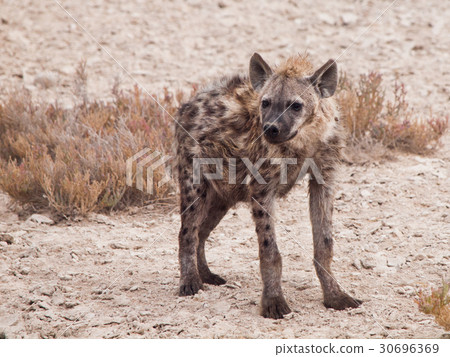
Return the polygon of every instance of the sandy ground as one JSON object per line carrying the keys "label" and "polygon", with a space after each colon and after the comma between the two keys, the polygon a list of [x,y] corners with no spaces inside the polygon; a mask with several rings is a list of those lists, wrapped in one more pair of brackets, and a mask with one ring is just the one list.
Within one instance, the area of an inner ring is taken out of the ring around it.
{"label": "sandy ground", "polygon": [[[335,222],[336,242],[334,270],[345,290],[366,301],[359,309],[338,312],[325,309],[321,303],[321,290],[312,265],[312,246],[305,185],[296,188],[288,198],[279,202],[277,233],[284,264],[283,284],[286,297],[294,312],[283,320],[273,321],[257,316],[261,289],[254,227],[247,207],[241,205],[228,213],[206,244],[211,269],[228,279],[227,286],[210,286],[193,298],[176,297],[178,281],[177,236],[180,220],[175,207],[150,207],[110,216],[94,215],[77,223],[64,221],[53,225],[20,220],[10,207],[8,198],[0,193],[0,233],[11,242],[0,242],[0,329],[8,338],[37,337],[137,337],[160,338],[215,337],[380,338],[441,337],[445,332],[430,317],[419,312],[413,300],[415,291],[421,287],[436,286],[450,277],[449,234],[450,230],[449,175],[450,140],[447,135],[444,147],[432,157],[400,155],[395,160],[343,167],[336,202]],[[92,1],[80,7],[76,1],[65,0],[60,3],[145,87],[156,94],[162,87],[183,88],[218,75],[246,69],[249,57],[256,49],[273,63],[295,52],[308,50],[318,65],[330,58],[338,58],[339,66],[353,76],[372,70],[380,70],[388,81],[398,76],[407,85],[410,100],[419,112],[427,114],[431,104],[436,114],[448,113],[450,82],[449,60],[450,50],[449,24],[450,8],[442,1],[398,1],[366,32],[360,36],[391,2],[359,1],[322,2],[312,1],[284,1],[276,4],[257,1],[126,1]],[[81,58],[86,59],[89,78],[89,95],[93,98],[108,98],[115,77],[121,77],[123,88],[130,88],[135,82],[53,1],[0,1],[0,91],[4,94],[16,86],[25,86],[35,98],[44,97],[70,106],[73,99],[72,82],[75,69]],[[354,44],[342,54],[355,38]]]}

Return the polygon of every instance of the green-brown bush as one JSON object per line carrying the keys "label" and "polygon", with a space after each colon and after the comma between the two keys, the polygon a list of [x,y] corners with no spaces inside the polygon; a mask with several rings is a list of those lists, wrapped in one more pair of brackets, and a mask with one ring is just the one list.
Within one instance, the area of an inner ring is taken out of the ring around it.
{"label": "green-brown bush", "polygon": [[448,116],[444,118],[430,117],[425,119],[417,114],[410,108],[406,99],[406,91],[404,85],[395,81],[392,100],[386,100],[381,73],[370,72],[366,75],[361,75],[357,83],[351,81],[345,74],[341,74],[338,86],[337,95],[342,118],[349,132],[349,148],[365,146],[370,148],[372,144],[382,144],[384,148],[395,149],[418,154],[423,154],[431,152],[439,146],[441,138],[448,128]]}
{"label": "green-brown bush", "polygon": [[[73,91],[80,100],[71,110],[63,109],[56,104],[34,103],[26,92],[16,93],[0,104],[0,188],[18,201],[32,208],[50,207],[61,215],[84,214],[89,212],[116,209],[132,204],[142,204],[151,200],[167,198],[174,186],[155,187],[152,196],[126,185],[126,159],[146,147],[164,154],[173,154],[173,121],[170,115],[174,116],[184,93],[178,92],[174,95],[166,91],[157,98],[166,111],[161,108],[149,95],[141,92],[136,86],[132,92],[117,91],[117,85],[113,89],[114,100],[110,102],[87,101],[85,66],[82,62],[78,70]],[[435,149],[448,126],[448,118],[443,119],[431,118],[427,120],[416,118],[406,101],[406,94],[402,85],[395,84],[393,101],[386,101],[381,75],[374,73],[362,76],[357,84],[353,83],[345,74],[341,76],[337,96],[341,108],[342,118],[349,131],[349,148],[376,143],[385,147],[419,153],[424,153]]]}
{"label": "green-brown bush", "polygon": [[175,115],[182,94],[178,92],[175,97],[166,90],[158,99],[167,112],[161,109],[155,101],[136,87],[132,93],[114,92],[115,100],[109,103],[83,101],[69,110],[63,110],[58,105],[41,103],[35,105],[26,93],[16,93],[0,105],[0,188],[19,201],[35,208],[49,206],[62,215],[85,214],[91,211],[109,210],[132,204],[141,204],[150,200],[167,196],[171,186],[154,187],[154,195],[149,195],[126,185],[126,173],[125,160],[146,147],[164,153],[171,153],[173,141],[173,122],[169,115]]}
{"label": "green-brown bush", "polygon": [[434,316],[437,323],[444,327],[445,330],[450,331],[450,305],[449,284],[443,282],[443,286],[439,288],[428,291],[420,290],[417,294],[415,301],[418,305],[420,311],[424,312],[426,314],[430,314]]}

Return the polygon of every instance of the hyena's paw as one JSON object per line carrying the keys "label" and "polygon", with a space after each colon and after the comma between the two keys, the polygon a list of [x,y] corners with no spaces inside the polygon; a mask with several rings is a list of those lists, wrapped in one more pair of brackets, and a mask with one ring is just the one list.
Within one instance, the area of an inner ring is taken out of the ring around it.
{"label": "hyena's paw", "polygon": [[363,302],[363,301],[352,297],[349,295],[343,292],[339,292],[338,294],[328,296],[324,299],[324,303],[325,307],[330,308],[332,308],[336,310],[343,310],[349,308],[356,308],[360,306]]}
{"label": "hyena's paw", "polygon": [[219,275],[211,273],[207,273],[209,274],[201,274],[201,279],[203,283],[214,285],[222,285],[226,283],[226,280],[219,276]]}
{"label": "hyena's paw", "polygon": [[195,295],[200,289],[204,289],[201,281],[199,277],[195,278],[189,279],[187,279],[181,282],[179,292],[179,296],[188,296]]}
{"label": "hyena's paw", "polygon": [[261,315],[266,318],[279,319],[283,318],[283,316],[290,313],[291,311],[284,297],[281,294],[280,296],[269,298],[263,296],[261,303]]}

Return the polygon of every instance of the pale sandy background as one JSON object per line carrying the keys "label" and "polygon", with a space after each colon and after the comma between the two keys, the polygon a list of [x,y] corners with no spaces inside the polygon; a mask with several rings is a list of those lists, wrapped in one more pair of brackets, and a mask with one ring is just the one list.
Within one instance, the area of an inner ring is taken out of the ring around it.
{"label": "pale sandy background", "polygon": [[[228,286],[210,287],[193,298],[178,298],[177,232],[179,225],[178,209],[142,209],[110,216],[93,215],[87,220],[49,225],[23,221],[9,208],[7,195],[0,195],[0,232],[7,232],[14,237],[14,244],[0,243],[0,328],[11,338],[34,337],[141,337],[154,338],[177,337],[289,337],[293,338],[440,337],[444,332],[430,317],[419,312],[413,300],[414,292],[421,287],[438,286],[444,276],[448,281],[450,266],[449,237],[450,230],[448,174],[450,143],[447,135],[444,147],[433,157],[402,155],[390,162],[377,162],[343,168],[336,202],[335,225],[336,237],[335,272],[344,288],[366,302],[359,309],[340,312],[325,309],[321,302],[321,290],[313,269],[311,236],[305,187],[300,187],[279,204],[277,233],[284,261],[283,290],[294,312],[281,321],[266,320],[257,315],[261,290],[255,233],[248,209],[243,206],[231,211],[210,238],[207,252],[212,270],[227,278]],[[307,50],[319,66],[329,58],[336,58],[390,5],[388,1],[165,1],[94,1],[84,2],[64,0],[60,2],[149,92],[160,93],[163,87],[183,89],[222,74],[246,70],[251,53],[258,51],[272,64],[294,53]],[[0,92],[2,96],[14,88],[29,90],[35,99],[56,100],[69,108],[73,101],[72,86],[75,69],[81,59],[87,59],[89,97],[108,99],[115,78],[121,78],[123,89],[131,88],[135,82],[53,1],[0,1]],[[449,6],[443,1],[399,1],[338,60],[339,67],[354,77],[373,69],[382,72],[388,85],[397,77],[406,84],[410,101],[419,113],[428,114],[431,106],[436,116],[448,113],[450,82]]]}

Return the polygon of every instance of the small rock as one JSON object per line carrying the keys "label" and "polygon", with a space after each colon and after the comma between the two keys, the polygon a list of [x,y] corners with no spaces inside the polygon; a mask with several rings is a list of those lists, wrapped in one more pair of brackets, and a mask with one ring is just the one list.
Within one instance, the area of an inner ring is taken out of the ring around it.
{"label": "small rock", "polygon": [[401,287],[397,289],[396,288],[396,292],[401,295],[411,296],[415,295],[415,289],[411,286],[403,286],[405,287]]}
{"label": "small rock", "polygon": [[425,259],[427,257],[423,254],[417,254],[414,258],[415,261],[421,261]]}
{"label": "small rock", "polygon": [[14,242],[14,237],[9,234],[4,233],[0,233],[0,241],[9,244],[13,244]]}
{"label": "small rock", "polygon": [[71,275],[65,274],[60,273],[59,275],[58,273],[58,278],[61,280],[65,281],[69,281],[72,280],[73,277]]}
{"label": "small rock", "polygon": [[54,294],[55,290],[56,290],[54,286],[42,286],[41,288],[40,286],[39,292],[42,296],[43,295],[51,297]]}
{"label": "small rock", "polygon": [[117,297],[116,296],[114,300],[117,306],[129,306],[130,301],[127,298],[120,296]]}
{"label": "small rock", "polygon": [[100,223],[111,226],[115,226],[115,221],[114,223],[111,219],[104,215],[100,214],[93,214],[90,218],[91,220],[95,222]]}
{"label": "small rock", "polygon": [[50,308],[50,306],[46,303],[43,301],[42,301],[38,303],[38,306],[45,310],[49,310]]}
{"label": "small rock", "polygon": [[74,313],[69,313],[61,315],[63,318],[69,321],[77,321],[79,319],[78,314]]}
{"label": "small rock", "polygon": [[394,228],[391,233],[398,238],[403,238],[403,234],[399,229],[395,228]]}
{"label": "small rock", "polygon": [[360,195],[364,198],[370,197],[373,194],[368,190],[363,189],[362,191],[361,189]]}
{"label": "small rock", "polygon": [[386,263],[388,267],[399,267],[405,264],[405,258],[401,257],[388,257],[387,259],[387,263]]}
{"label": "small rock", "polygon": [[231,289],[237,289],[238,287],[236,285],[232,284],[226,284],[223,286]]}
{"label": "small rock", "polygon": [[76,262],[80,261],[79,260],[79,257],[77,253],[73,251],[69,253],[71,254],[70,255],[72,259]]}
{"label": "small rock", "polygon": [[121,317],[110,317],[112,318],[107,318],[101,323],[104,325],[110,325],[117,324],[119,325],[125,320]]}
{"label": "small rock", "polygon": [[343,13],[341,16],[341,20],[343,25],[346,26],[351,25],[357,22],[358,18],[357,15],[356,15],[352,13]]}
{"label": "small rock", "polygon": [[63,296],[61,295],[55,295],[57,296],[53,296],[51,301],[53,305],[60,306],[64,305],[65,301]]}
{"label": "small rock", "polygon": [[37,75],[34,80],[34,84],[37,85],[41,86],[42,88],[47,89],[53,87],[57,84],[58,80],[58,77],[56,73],[50,72],[44,72]]}
{"label": "small rock", "polygon": [[141,311],[138,313],[142,316],[150,316],[152,315],[152,311]]}
{"label": "small rock", "polygon": [[431,164],[432,163],[427,163],[426,165],[422,164],[419,164],[414,166],[410,166],[407,170],[413,174],[414,175],[424,175],[433,171],[434,169]]}
{"label": "small rock", "polygon": [[361,262],[362,267],[366,269],[374,269],[372,268],[376,267],[376,261],[373,259],[368,258],[366,259],[362,259]]}
{"label": "small rock", "polygon": [[130,311],[126,316],[127,323],[128,322],[138,321],[139,319],[138,313],[134,311]]}
{"label": "small rock", "polygon": [[40,252],[39,248],[35,247],[32,247],[28,249],[21,253],[20,253],[19,257],[22,258],[26,258],[31,257],[35,258],[39,257],[39,252]]}
{"label": "small rock", "polygon": [[28,222],[34,222],[40,224],[44,224],[53,225],[55,222],[51,219],[43,215],[38,214],[34,214],[28,218],[27,221]]}
{"label": "small rock", "polygon": [[122,243],[118,242],[116,243],[111,243],[110,246],[112,249],[128,249],[128,247]]}
{"label": "small rock", "polygon": [[73,301],[64,301],[63,306],[64,304],[64,307],[69,309],[79,305],[79,302]]}
{"label": "small rock", "polygon": [[354,266],[356,269],[361,270],[362,266],[361,261],[357,259],[353,261],[352,266]]}
{"label": "small rock", "polygon": [[2,315],[4,316],[0,316],[0,330],[6,327],[13,326],[17,324],[19,320],[19,315]]}
{"label": "small rock", "polygon": [[363,268],[368,269],[372,269],[376,267],[382,266],[386,264],[386,260],[385,257],[377,253],[375,255],[363,258],[360,261]]}
{"label": "small rock", "polygon": [[330,15],[323,12],[322,12],[318,14],[318,19],[322,22],[329,25],[335,25],[336,23],[336,21],[334,17]]}
{"label": "small rock", "polygon": [[22,267],[21,269],[20,267],[19,273],[23,275],[28,275],[30,273],[31,269],[28,267]]}

